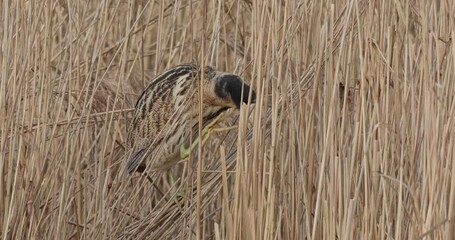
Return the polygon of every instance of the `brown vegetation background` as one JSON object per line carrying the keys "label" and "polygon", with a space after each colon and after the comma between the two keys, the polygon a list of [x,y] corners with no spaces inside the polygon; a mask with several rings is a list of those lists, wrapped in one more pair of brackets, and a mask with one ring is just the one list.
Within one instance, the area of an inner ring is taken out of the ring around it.
{"label": "brown vegetation background", "polygon": [[[246,0],[211,1],[193,0],[170,1],[6,0],[1,2],[0,19],[0,239],[411,239],[455,239],[455,145],[454,124],[455,98],[453,33],[455,1],[399,0],[300,0],[278,1]],[[171,169],[177,178],[175,183],[163,176],[153,185],[142,175],[125,176],[123,159],[126,130],[135,101],[150,79],[168,67],[187,62],[211,64],[220,70],[237,73],[258,92],[258,103],[232,115],[223,125],[239,125],[238,129],[214,135],[203,147],[203,153]]]}

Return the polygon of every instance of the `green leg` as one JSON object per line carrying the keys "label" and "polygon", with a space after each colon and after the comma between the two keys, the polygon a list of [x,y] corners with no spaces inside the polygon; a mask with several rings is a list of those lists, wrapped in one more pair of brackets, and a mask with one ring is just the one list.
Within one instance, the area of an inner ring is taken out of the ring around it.
{"label": "green leg", "polygon": [[[185,146],[183,145],[181,145],[180,150],[180,155],[181,159],[183,159],[189,156],[194,148],[198,145],[199,141],[199,136],[190,146],[189,148],[185,148]],[[207,137],[208,137],[208,129],[206,128],[204,128],[202,132],[202,136],[204,142]]]}
{"label": "green leg", "polygon": [[[202,130],[202,143],[204,143],[212,133],[217,132],[227,131],[228,130],[234,129],[238,126],[234,126],[223,128],[211,128],[225,117],[223,113],[216,118]],[[189,148],[184,148],[186,147],[182,145],[180,148],[180,157],[183,159],[189,156],[194,149],[199,143],[199,136],[190,146]]]}
{"label": "green leg", "polygon": [[[219,132],[231,130],[237,128],[237,126],[233,126],[224,128],[211,128],[221,119],[219,115],[217,118],[208,125],[202,130],[202,144],[204,144],[206,140],[210,137],[210,135],[216,132]],[[173,199],[177,202],[180,202],[176,199],[180,199],[185,197],[185,194],[180,187],[176,186],[176,182],[172,173],[169,169],[166,175],[168,175],[168,179],[170,184],[173,189],[172,192],[173,192],[172,196],[173,195],[177,197]],[[189,156],[194,149],[196,148],[199,143],[199,136],[187,149],[183,144],[180,148],[180,157],[183,159]]]}
{"label": "green leg", "polygon": [[[173,200],[178,203],[177,199],[185,197],[184,196],[184,191],[183,193],[180,186],[177,186],[175,178],[171,170],[169,170],[171,169],[167,170],[167,175],[169,183],[172,189],[171,192],[172,196],[173,196],[177,197]],[[179,185],[181,185],[180,183]]]}

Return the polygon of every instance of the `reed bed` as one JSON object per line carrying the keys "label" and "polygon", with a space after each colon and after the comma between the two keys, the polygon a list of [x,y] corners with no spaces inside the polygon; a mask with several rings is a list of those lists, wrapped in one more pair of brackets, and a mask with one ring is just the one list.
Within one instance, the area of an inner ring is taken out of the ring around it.
{"label": "reed bed", "polygon": [[[246,0],[209,1],[199,0],[165,1],[155,0],[91,1],[87,0],[49,1],[6,0],[1,2],[0,49],[0,239],[455,239],[455,122],[455,82],[453,37],[455,2],[447,0],[435,1],[383,0],[373,1],[351,0],[300,0],[278,1]],[[173,183],[161,172],[149,173],[157,179],[153,185],[141,174],[126,176],[124,159],[126,132],[135,102],[148,81],[168,67],[188,62],[211,65],[221,70],[238,74],[257,91],[258,103],[233,112],[223,125],[239,125],[238,129],[213,135],[203,146],[203,152],[171,168],[177,180]]]}

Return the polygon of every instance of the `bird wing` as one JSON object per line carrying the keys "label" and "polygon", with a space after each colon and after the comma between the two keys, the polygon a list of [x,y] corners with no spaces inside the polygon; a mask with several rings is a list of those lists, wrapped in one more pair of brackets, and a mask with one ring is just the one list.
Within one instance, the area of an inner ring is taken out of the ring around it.
{"label": "bird wing", "polygon": [[[148,85],[139,98],[135,105],[135,109],[128,133],[127,140],[129,149],[132,149],[132,156],[127,163],[127,172],[131,174],[141,167],[141,163],[148,151],[148,149],[153,150],[159,145],[168,134],[173,133],[166,130],[171,126],[178,123],[173,121],[168,121],[180,117],[182,108],[175,109],[176,104],[176,99],[172,99],[177,95],[184,96],[191,86],[191,83],[197,73],[197,69],[196,65],[189,64],[174,67],[155,77]],[[177,101],[183,105],[187,104],[186,97]],[[148,140],[140,144],[137,143],[140,138]],[[178,87],[176,94],[172,91]],[[178,81],[183,81],[180,85]],[[154,136],[153,139],[149,136]]]}

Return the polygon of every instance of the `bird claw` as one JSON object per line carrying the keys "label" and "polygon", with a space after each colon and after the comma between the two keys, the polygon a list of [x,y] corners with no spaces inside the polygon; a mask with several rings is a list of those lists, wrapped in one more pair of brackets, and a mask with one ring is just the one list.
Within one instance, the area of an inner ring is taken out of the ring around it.
{"label": "bird claw", "polygon": [[[202,144],[204,144],[207,139],[208,139],[210,135],[216,132],[220,132],[227,131],[237,128],[237,126],[230,126],[232,127],[218,128],[207,128],[203,129],[202,134]],[[197,139],[192,143],[190,147],[187,148],[183,145],[181,145],[180,150],[180,155],[181,159],[183,159],[189,156],[193,150],[198,144],[199,142],[199,138],[195,138]]]}
{"label": "bird claw", "polygon": [[[180,157],[183,159],[189,156],[194,148],[198,145],[199,141],[199,138],[195,138],[197,139],[190,145],[191,146],[187,148],[186,149],[184,145],[181,145],[180,150]],[[210,129],[203,129],[202,134],[202,138],[203,138],[202,142],[206,142],[205,141],[208,137],[210,135],[211,131]]]}
{"label": "bird claw", "polygon": [[192,150],[191,147],[187,148],[184,147],[184,145],[181,145],[180,150],[180,158],[183,159],[189,156],[190,155]]}
{"label": "bird claw", "polygon": [[[223,113],[219,115],[210,123],[203,129],[202,130],[202,144],[204,143],[213,132],[219,132],[233,129],[237,127],[238,126],[234,126],[225,128],[213,128],[216,124],[226,117],[226,113]],[[182,145],[180,148],[180,157],[183,159],[189,156],[194,148],[198,145],[199,141],[199,137],[189,146],[191,147],[186,148]]]}

